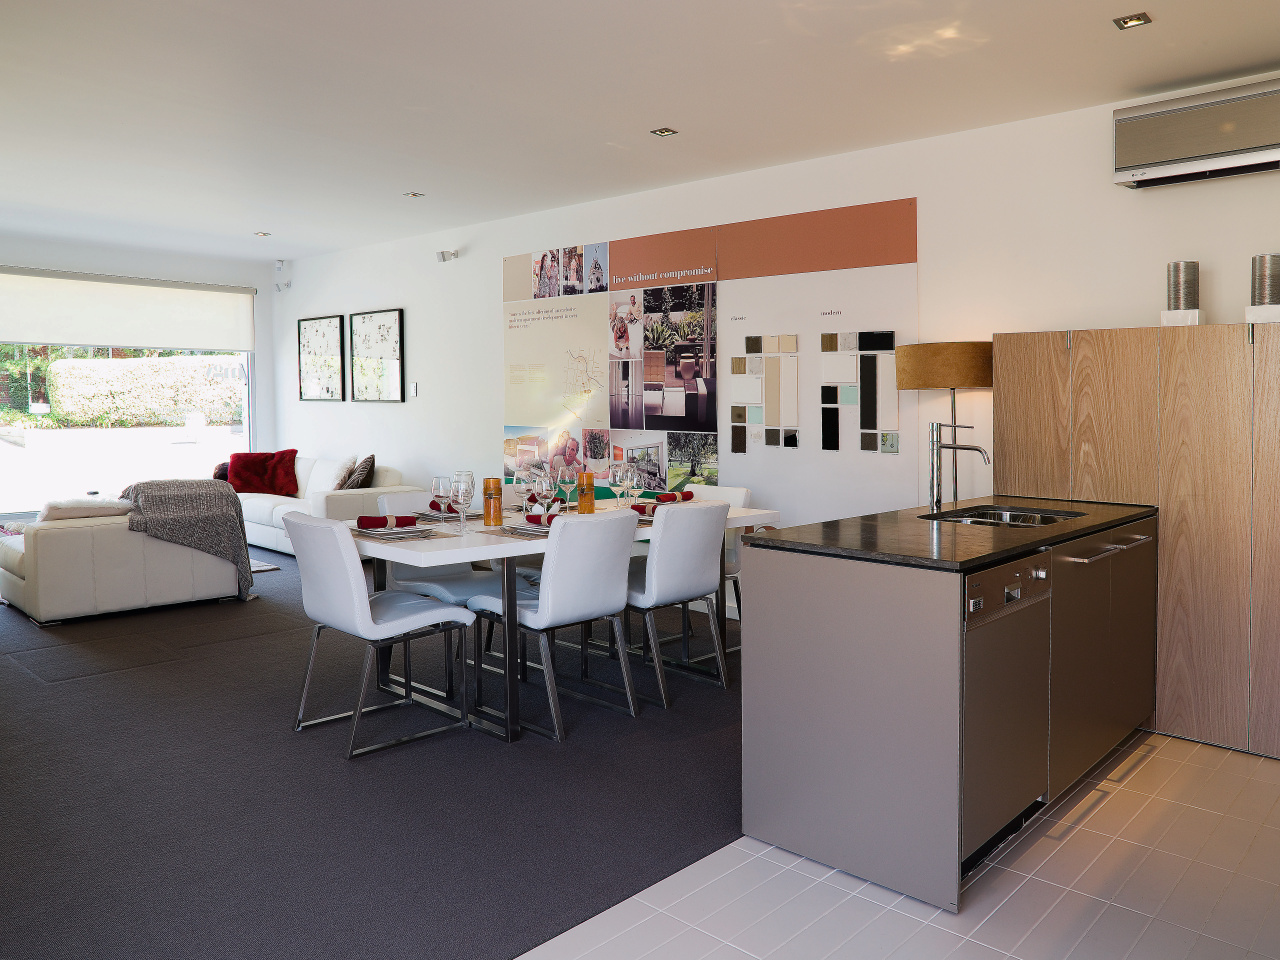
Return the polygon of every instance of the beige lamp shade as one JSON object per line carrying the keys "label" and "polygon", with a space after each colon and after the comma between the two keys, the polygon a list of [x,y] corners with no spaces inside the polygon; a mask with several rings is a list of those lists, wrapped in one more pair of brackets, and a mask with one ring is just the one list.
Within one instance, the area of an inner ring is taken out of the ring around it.
{"label": "beige lamp shade", "polygon": [[993,384],[992,342],[947,342],[898,345],[895,352],[897,389],[902,390],[991,388]]}

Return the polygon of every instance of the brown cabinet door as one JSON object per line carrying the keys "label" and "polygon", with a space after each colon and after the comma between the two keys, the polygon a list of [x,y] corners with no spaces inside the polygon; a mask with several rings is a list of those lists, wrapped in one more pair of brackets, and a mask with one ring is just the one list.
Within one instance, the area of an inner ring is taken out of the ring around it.
{"label": "brown cabinet door", "polygon": [[1249,749],[1254,752],[1280,757],[1280,326],[1269,324],[1255,325],[1255,388],[1254,473],[1255,478],[1252,599],[1253,603],[1250,700]]}
{"label": "brown cabinet door", "polygon": [[1070,388],[1071,360],[1066,331],[996,335],[993,339],[993,406],[994,419],[993,456],[994,490],[995,494],[1066,499],[1070,496]]}
{"label": "brown cabinet door", "polygon": [[1248,748],[1252,471],[1253,353],[1246,323],[1161,328],[1160,333],[1159,639],[1157,689],[1157,727],[1172,734],[1238,748]]}
{"label": "brown cabinet door", "polygon": [[1087,330],[1073,332],[1071,346],[1071,499],[1155,504],[1159,494],[1158,466],[1159,414],[1159,347],[1157,327]]}

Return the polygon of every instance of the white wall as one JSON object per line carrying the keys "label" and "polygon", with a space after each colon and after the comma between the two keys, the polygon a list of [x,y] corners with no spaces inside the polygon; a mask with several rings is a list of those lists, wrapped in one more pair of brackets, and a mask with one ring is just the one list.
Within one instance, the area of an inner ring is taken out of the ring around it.
{"label": "white wall", "polygon": [[[1280,172],[1135,191],[1111,183],[1111,111],[1116,104],[655,190],[295,262],[292,289],[276,298],[278,442],[314,455],[372,450],[386,463],[403,468],[410,482],[426,483],[433,472],[465,466],[495,476],[501,465],[501,257],[559,245],[585,243],[888,199],[918,196],[920,339],[987,339],[996,331],[1154,325],[1164,304],[1165,263],[1173,259],[1201,261],[1202,307],[1213,322],[1241,322],[1248,299],[1250,256],[1280,250]],[[420,397],[401,406],[301,403],[297,399],[295,320],[304,316],[399,306],[406,309],[407,377],[420,383]],[[976,425],[971,441],[991,447],[991,392],[973,391],[960,397],[959,421]],[[967,454],[961,460],[962,496],[990,492],[991,471]],[[948,417],[945,394],[922,395],[920,422]],[[439,265],[433,252],[457,247],[461,259]],[[923,462],[917,504],[928,497]]]}
{"label": "white wall", "polygon": [[[153,279],[252,287],[259,291],[254,300],[255,340],[255,386],[251,402],[252,426],[256,447],[269,450],[276,447],[275,375],[274,336],[272,285],[275,262],[233,260],[123,246],[78,243],[0,233],[0,264],[24,267]],[[40,342],[39,331],[33,331],[32,342]]]}

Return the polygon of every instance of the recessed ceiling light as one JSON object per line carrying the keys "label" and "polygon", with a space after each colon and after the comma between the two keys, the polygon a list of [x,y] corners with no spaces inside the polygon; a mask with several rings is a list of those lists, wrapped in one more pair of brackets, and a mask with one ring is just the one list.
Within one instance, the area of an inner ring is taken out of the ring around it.
{"label": "recessed ceiling light", "polygon": [[411,198],[421,198],[425,196],[425,194],[420,192],[414,192],[413,191],[402,194],[404,197]]}
{"label": "recessed ceiling light", "polygon": [[1144,12],[1117,18],[1116,17],[1113,21],[1120,30],[1126,30],[1134,27],[1151,23],[1152,19],[1147,13]]}
{"label": "recessed ceiling light", "polygon": [[661,127],[650,131],[653,134],[660,137],[667,137],[675,135],[679,132],[669,127]]}
{"label": "recessed ceiling light", "polygon": [[259,231],[255,232],[255,236],[260,237],[268,237],[272,235],[270,232],[265,232]]}

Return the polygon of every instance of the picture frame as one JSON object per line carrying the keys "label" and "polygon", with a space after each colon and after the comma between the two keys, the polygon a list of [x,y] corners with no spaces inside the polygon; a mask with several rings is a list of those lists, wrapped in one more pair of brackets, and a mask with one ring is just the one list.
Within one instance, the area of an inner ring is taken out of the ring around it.
{"label": "picture frame", "polygon": [[346,364],[345,319],[342,315],[298,319],[298,353],[299,397],[300,401],[341,402],[346,400]]}
{"label": "picture frame", "polygon": [[405,402],[405,388],[403,342],[404,323],[403,308],[352,313],[349,318],[352,400],[359,402]]}

